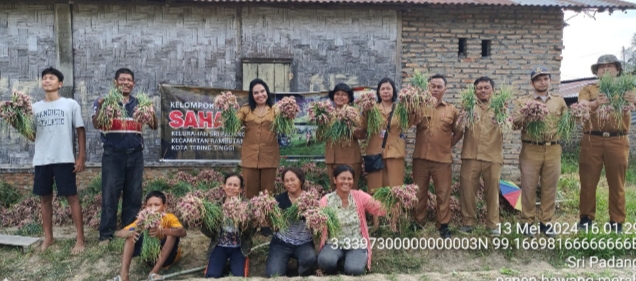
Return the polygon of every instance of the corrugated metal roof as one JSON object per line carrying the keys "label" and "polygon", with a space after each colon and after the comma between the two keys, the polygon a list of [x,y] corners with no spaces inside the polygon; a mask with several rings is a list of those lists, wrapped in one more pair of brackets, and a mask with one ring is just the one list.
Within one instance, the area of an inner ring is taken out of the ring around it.
{"label": "corrugated metal roof", "polygon": [[562,81],[559,87],[559,95],[564,98],[569,98],[578,97],[578,94],[581,89],[586,86],[597,82],[597,77],[591,77],[589,78],[583,78],[579,79],[569,80]]}
{"label": "corrugated metal roof", "polygon": [[636,9],[636,3],[632,3],[624,1],[614,0],[524,0],[179,0],[182,2],[244,2],[284,3],[296,2],[309,3],[343,3],[366,4],[444,4],[467,5],[484,5],[507,6],[540,6],[551,7],[574,8],[600,8],[623,9]]}

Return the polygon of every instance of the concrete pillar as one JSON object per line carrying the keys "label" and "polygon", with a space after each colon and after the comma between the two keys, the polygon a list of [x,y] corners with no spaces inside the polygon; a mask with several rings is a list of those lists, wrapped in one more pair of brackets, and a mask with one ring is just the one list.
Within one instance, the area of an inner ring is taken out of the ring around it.
{"label": "concrete pillar", "polygon": [[74,75],[73,68],[74,63],[73,58],[72,21],[71,6],[70,4],[54,4],[55,16],[55,31],[56,33],[55,40],[57,55],[57,67],[64,75],[64,86],[60,89],[60,94],[65,97],[70,98],[74,98],[74,83],[73,79]]}

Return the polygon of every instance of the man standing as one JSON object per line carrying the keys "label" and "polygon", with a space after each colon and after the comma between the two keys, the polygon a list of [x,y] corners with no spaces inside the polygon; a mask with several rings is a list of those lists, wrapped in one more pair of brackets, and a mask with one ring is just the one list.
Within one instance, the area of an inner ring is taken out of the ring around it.
{"label": "man standing", "polygon": [[474,110],[479,117],[473,125],[465,128],[464,139],[461,157],[462,163],[460,174],[460,185],[461,209],[464,223],[459,232],[471,233],[476,222],[477,217],[476,212],[477,194],[480,184],[480,176],[484,179],[484,184],[487,209],[486,226],[494,237],[500,235],[497,225],[499,221],[499,182],[503,160],[503,135],[498,125],[493,122],[494,111],[489,108],[495,85],[494,81],[488,77],[479,77],[474,83],[476,96],[478,100]]}
{"label": "man standing", "polygon": [[437,104],[434,109],[426,113],[417,125],[415,149],[413,155],[413,182],[419,186],[418,196],[418,204],[414,210],[414,217],[418,225],[423,227],[427,214],[428,192],[429,182],[432,177],[437,199],[437,227],[442,238],[450,238],[451,236],[448,226],[451,218],[450,201],[452,174],[452,159],[451,148],[463,137],[463,129],[455,125],[459,115],[457,109],[443,99],[446,88],[446,78],[439,73],[429,78],[428,90],[437,100]]}
{"label": "man standing", "polygon": [[[562,149],[558,141],[557,126],[562,115],[567,112],[567,106],[564,99],[549,92],[551,81],[550,73],[547,68],[539,67],[532,71],[530,84],[534,89],[534,93],[517,101],[514,117],[515,129],[521,129],[522,148],[519,158],[521,174],[522,206],[521,223],[526,225],[523,228],[525,235],[532,235],[529,226],[534,224],[536,213],[536,195],[537,185],[540,181],[541,191],[540,220],[540,231],[549,237],[555,237],[554,232],[549,228],[555,212],[557,186],[561,168],[561,159]],[[521,114],[519,110],[525,104],[533,101],[545,104],[549,112],[545,119],[544,132],[539,136],[530,135],[528,131],[528,123]]]}
{"label": "man standing", "polygon": [[[142,125],[131,118],[139,101],[131,95],[134,85],[134,74],[130,69],[122,68],[116,71],[114,85],[123,95],[123,105],[126,110],[127,118],[118,118],[114,120],[111,129],[99,128],[97,124],[97,117],[101,109],[104,99],[100,98],[94,102],[94,112],[92,119],[94,127],[101,130],[101,139],[103,143],[102,170],[102,210],[99,230],[100,234],[99,240],[106,243],[113,238],[114,232],[118,229],[117,222],[117,213],[119,197],[123,192],[121,222],[123,226],[133,223],[140,209],[142,200],[143,160],[143,148]],[[155,131],[158,126],[157,118],[153,115],[153,120],[149,127]]]}
{"label": "man standing", "polygon": [[[590,107],[591,117],[590,122],[585,123],[580,144],[579,172],[581,185],[580,200],[580,221],[578,226],[580,230],[586,231],[591,229],[596,210],[596,189],[604,165],[607,182],[609,187],[609,209],[611,229],[618,233],[622,233],[622,225],[625,221],[626,216],[624,186],[629,152],[629,140],[627,136],[630,126],[630,112],[623,112],[622,121],[612,116],[607,120],[600,120],[596,111],[600,106],[609,102],[607,97],[599,92],[598,84],[585,86],[580,92],[578,98],[580,104]],[[598,58],[598,62],[591,67],[593,73],[599,77],[607,75],[615,78],[622,73],[622,65],[614,55],[604,55]],[[625,94],[625,100],[633,103],[636,101],[634,93]]]}
{"label": "man standing", "polygon": [[[70,253],[77,254],[85,250],[85,240],[81,207],[77,191],[76,174],[83,171],[85,167],[85,160],[86,142],[84,125],[79,104],[74,100],[59,96],[59,90],[63,85],[64,76],[59,70],[52,68],[42,70],[42,87],[45,92],[45,99],[32,105],[36,132],[33,164],[35,168],[33,193],[41,197],[41,214],[45,238],[41,246],[42,251],[46,250],[54,241],[52,227],[52,190],[55,181],[58,196],[65,196],[71,209],[72,217],[77,233],[76,244]],[[76,159],[73,151],[74,143],[73,128],[77,132],[79,147],[78,156]]]}

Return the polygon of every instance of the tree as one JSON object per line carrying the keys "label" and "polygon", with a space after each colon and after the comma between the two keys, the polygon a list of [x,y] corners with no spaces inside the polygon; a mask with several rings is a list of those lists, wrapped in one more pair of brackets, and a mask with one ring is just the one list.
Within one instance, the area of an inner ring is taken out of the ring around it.
{"label": "tree", "polygon": [[631,46],[627,47],[623,47],[621,51],[621,56],[620,60],[622,61],[623,67],[625,73],[629,73],[636,74],[636,33],[635,33],[632,38]]}

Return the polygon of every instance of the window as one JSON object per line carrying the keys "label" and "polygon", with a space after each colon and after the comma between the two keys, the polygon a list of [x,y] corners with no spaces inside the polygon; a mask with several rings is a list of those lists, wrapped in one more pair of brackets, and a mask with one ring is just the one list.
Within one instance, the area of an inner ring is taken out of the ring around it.
{"label": "window", "polygon": [[242,64],[242,80],[243,90],[248,91],[250,82],[255,78],[259,78],[266,82],[271,92],[290,92],[290,82],[293,76],[291,72],[291,60],[267,59],[243,59]]}
{"label": "window", "polygon": [[482,57],[489,57],[491,54],[491,40],[482,40]]}
{"label": "window", "polygon": [[459,38],[458,47],[458,57],[461,58],[465,58],[467,55],[467,39],[465,38]]}

